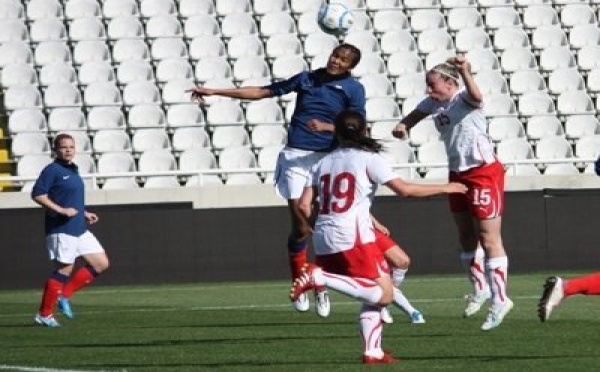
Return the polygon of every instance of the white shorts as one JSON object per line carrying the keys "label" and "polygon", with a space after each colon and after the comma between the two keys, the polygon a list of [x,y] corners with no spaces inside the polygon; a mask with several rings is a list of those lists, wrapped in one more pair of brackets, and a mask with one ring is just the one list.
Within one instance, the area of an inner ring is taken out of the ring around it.
{"label": "white shorts", "polygon": [[286,147],[279,153],[274,176],[274,181],[277,194],[286,199],[299,199],[307,183],[311,167],[327,154],[326,152],[317,152]]}
{"label": "white shorts", "polygon": [[73,264],[78,257],[84,255],[104,252],[103,248],[95,236],[89,231],[87,231],[79,237],[63,233],[49,234],[51,235],[46,236],[46,247],[48,251],[50,259],[66,264]]}

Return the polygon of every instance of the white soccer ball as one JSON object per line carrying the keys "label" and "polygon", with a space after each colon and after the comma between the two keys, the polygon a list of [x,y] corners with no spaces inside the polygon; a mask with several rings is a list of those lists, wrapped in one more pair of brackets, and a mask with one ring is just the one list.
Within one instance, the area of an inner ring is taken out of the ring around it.
{"label": "white soccer ball", "polygon": [[318,12],[317,19],[318,24],[323,32],[337,36],[345,34],[352,26],[354,21],[352,12],[346,5],[339,3],[331,3],[322,5]]}

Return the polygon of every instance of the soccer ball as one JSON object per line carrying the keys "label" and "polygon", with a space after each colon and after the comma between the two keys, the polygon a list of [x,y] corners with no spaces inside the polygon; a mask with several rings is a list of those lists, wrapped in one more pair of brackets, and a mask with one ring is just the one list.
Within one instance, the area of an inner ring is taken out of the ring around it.
{"label": "soccer ball", "polygon": [[323,32],[337,36],[345,34],[352,26],[354,21],[352,12],[346,5],[339,3],[333,3],[329,4],[325,4],[319,9],[317,17],[317,23]]}

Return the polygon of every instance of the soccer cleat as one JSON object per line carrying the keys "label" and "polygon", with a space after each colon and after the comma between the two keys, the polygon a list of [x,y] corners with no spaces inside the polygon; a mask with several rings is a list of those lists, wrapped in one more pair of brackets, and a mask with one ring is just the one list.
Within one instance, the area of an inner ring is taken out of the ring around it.
{"label": "soccer cleat", "polygon": [[545,282],[543,294],[538,304],[538,316],[542,322],[546,321],[555,307],[558,306],[564,297],[563,280],[559,277],[548,277]]}
{"label": "soccer cleat", "polygon": [[481,327],[482,331],[488,331],[493,329],[499,326],[502,322],[505,316],[511,311],[514,306],[514,304],[510,299],[506,299],[504,303],[500,305],[494,305],[490,307],[488,315],[485,321]]}
{"label": "soccer cleat", "polygon": [[330,312],[330,302],[327,290],[323,290],[319,291],[315,290],[314,292],[315,298],[315,307],[317,314],[321,317],[325,318],[329,316]]}
{"label": "soccer cleat", "polygon": [[293,306],[296,311],[301,312],[306,312],[309,310],[310,306],[309,300],[308,296],[304,293],[303,293],[294,301],[293,302]]}
{"label": "soccer cleat", "polygon": [[491,298],[491,293],[488,288],[488,290],[481,292],[477,294],[470,294],[465,297],[467,304],[463,316],[465,317],[469,317],[473,315],[479,311],[482,306],[487,300]]}
{"label": "soccer cleat", "polygon": [[60,325],[56,320],[52,314],[46,317],[45,317],[38,313],[34,318],[34,320],[36,324],[52,328],[60,327]]}
{"label": "soccer cleat", "polygon": [[417,310],[415,310],[410,316],[412,325],[413,324],[425,324],[426,322],[422,314]]}
{"label": "soccer cleat", "polygon": [[394,320],[388,308],[387,307],[383,307],[381,310],[381,318],[382,322],[388,324],[392,324]]}
{"label": "soccer cleat", "polygon": [[64,297],[60,296],[57,302],[59,310],[69,319],[73,319],[74,315],[70,305],[70,300]]}
{"label": "soccer cleat", "polygon": [[379,358],[374,357],[365,355],[363,355],[362,359],[362,363],[365,364],[391,364],[400,362],[400,360],[395,358],[391,355],[387,353],[384,353],[383,357]]}
{"label": "soccer cleat", "polygon": [[[322,291],[326,290],[325,284],[321,284],[323,281],[321,268],[313,264],[306,264],[302,270],[302,274],[294,280],[290,293],[290,298],[292,302],[297,302],[300,298],[306,292],[312,289],[316,289],[318,291]],[[315,280],[316,275],[319,280]],[[306,301],[308,304],[308,297]],[[305,311],[309,309],[304,310],[300,311]]]}

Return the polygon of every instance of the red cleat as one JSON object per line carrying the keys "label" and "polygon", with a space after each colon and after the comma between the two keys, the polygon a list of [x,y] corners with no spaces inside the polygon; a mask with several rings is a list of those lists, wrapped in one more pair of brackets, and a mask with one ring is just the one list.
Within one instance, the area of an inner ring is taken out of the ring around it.
{"label": "red cleat", "polygon": [[362,363],[365,364],[391,364],[400,362],[400,360],[395,358],[391,355],[387,353],[384,353],[383,357],[379,358],[363,355],[362,359]]}
{"label": "red cleat", "polygon": [[302,268],[302,273],[299,277],[294,280],[290,293],[290,298],[292,302],[296,301],[302,294],[312,289],[316,289],[317,291],[321,291],[326,288],[322,285],[317,285],[315,282],[315,271],[321,271],[320,267],[314,264],[307,264]]}

